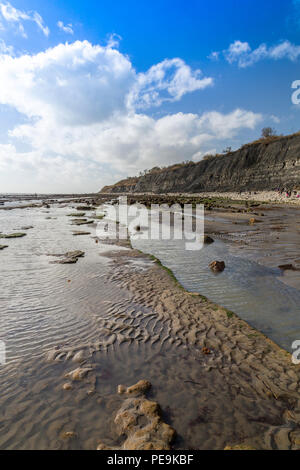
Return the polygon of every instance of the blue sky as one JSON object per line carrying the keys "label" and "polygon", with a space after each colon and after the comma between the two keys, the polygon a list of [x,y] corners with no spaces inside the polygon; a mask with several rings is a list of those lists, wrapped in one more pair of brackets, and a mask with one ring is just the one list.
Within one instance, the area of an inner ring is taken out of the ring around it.
{"label": "blue sky", "polygon": [[300,107],[291,103],[291,83],[300,78],[300,0],[225,0],[199,1],[193,0],[112,1],[11,0],[0,0],[0,192],[83,192],[99,190],[102,186],[156,165],[163,166],[183,160],[199,160],[207,153],[221,152],[227,145],[235,148],[260,136],[262,126],[272,126],[280,133],[291,133],[300,130]]}

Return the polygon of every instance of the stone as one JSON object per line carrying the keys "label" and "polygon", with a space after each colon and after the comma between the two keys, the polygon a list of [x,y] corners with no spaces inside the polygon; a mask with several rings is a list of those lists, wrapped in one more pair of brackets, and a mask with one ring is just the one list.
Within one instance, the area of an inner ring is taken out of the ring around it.
{"label": "stone", "polygon": [[151,388],[151,384],[149,381],[145,380],[140,380],[138,383],[132,386],[127,388],[125,393],[128,395],[132,395],[143,394]]}
{"label": "stone", "polygon": [[73,264],[77,263],[78,259],[83,257],[85,254],[84,252],[79,250],[75,250],[75,251],[68,252],[64,254],[51,254],[47,256],[54,256],[60,258],[60,259],[56,261],[52,261],[51,264]]}
{"label": "stone", "polygon": [[94,223],[94,221],[93,220],[81,219],[73,219],[72,224],[73,225],[79,226],[84,225],[89,225]]}
{"label": "stone", "polygon": [[82,213],[77,212],[79,213],[74,213],[68,214],[68,217],[73,217],[77,218],[79,217],[83,217],[85,216],[85,212],[80,212]]}
{"label": "stone", "polygon": [[162,421],[160,408],[158,403],[149,400],[145,397],[145,393],[150,389],[151,383],[146,380],[141,380],[136,384],[127,388],[122,385],[118,385],[118,392],[126,397],[123,404],[116,414],[114,421],[119,436],[125,435],[126,438],[121,447],[110,447],[102,443],[98,443],[97,450],[171,450],[171,444],[174,439],[176,432],[170,425]]}
{"label": "stone", "polygon": [[127,388],[123,385],[119,385],[117,390],[118,394],[122,394],[126,393]]}
{"label": "stone", "polygon": [[65,439],[73,439],[77,437],[77,433],[76,433],[72,431],[68,431],[70,432],[65,432],[62,434],[62,438]]}
{"label": "stone", "polygon": [[82,361],[84,358],[84,354],[82,350],[76,353],[72,359],[72,362],[82,362]]}
{"label": "stone", "polygon": [[17,238],[21,238],[26,236],[26,233],[14,233],[10,234],[0,234],[0,238],[10,239]]}
{"label": "stone", "polygon": [[210,263],[209,267],[210,267],[212,271],[217,272],[223,272],[225,268],[225,262],[223,261],[214,261]]}
{"label": "stone", "polygon": [[63,390],[69,391],[70,390],[73,388],[71,383],[68,382],[63,385]]}
{"label": "stone", "polygon": [[80,231],[73,231],[72,234],[73,232],[73,236],[77,236],[90,235],[91,233],[92,232]]}
{"label": "stone", "polygon": [[203,347],[202,350],[203,354],[208,355],[212,354],[211,353],[210,349],[206,347]]}
{"label": "stone", "polygon": [[242,451],[257,450],[257,449],[249,445],[245,444],[237,444],[239,445],[235,445],[231,446],[229,445],[224,448],[225,451]]}
{"label": "stone", "polygon": [[0,250],[2,250],[8,247],[8,245],[0,245]]}
{"label": "stone", "polygon": [[278,268],[282,270],[296,270],[296,268],[292,265],[294,264],[287,264],[283,265],[279,265]]}
{"label": "stone", "polygon": [[69,378],[74,381],[81,380],[91,371],[94,370],[90,367],[79,368],[81,367],[78,368],[70,372],[65,375],[66,378]]}
{"label": "stone", "polygon": [[91,211],[96,209],[95,207],[91,206],[78,206],[76,209],[79,211]]}
{"label": "stone", "polygon": [[214,243],[214,239],[207,235],[204,235],[204,244],[210,244]]}

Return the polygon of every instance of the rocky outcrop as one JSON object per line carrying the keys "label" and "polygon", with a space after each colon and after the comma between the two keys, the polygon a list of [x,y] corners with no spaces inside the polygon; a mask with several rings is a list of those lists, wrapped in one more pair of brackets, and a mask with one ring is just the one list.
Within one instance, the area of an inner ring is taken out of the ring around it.
{"label": "rocky outcrop", "polygon": [[246,145],[234,152],[205,159],[197,163],[178,164],[161,170],[157,169],[138,178],[132,178],[102,189],[102,193],[114,193],[131,192],[142,193],[146,192],[161,193],[196,192],[272,190],[279,188],[300,189],[300,133],[289,136],[264,139]]}

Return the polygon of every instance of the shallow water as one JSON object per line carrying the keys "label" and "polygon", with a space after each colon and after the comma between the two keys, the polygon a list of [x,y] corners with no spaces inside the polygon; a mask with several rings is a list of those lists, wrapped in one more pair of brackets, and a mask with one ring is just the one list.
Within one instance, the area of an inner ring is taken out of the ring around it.
{"label": "shallow water", "polygon": [[[0,232],[22,231],[23,226],[33,226],[24,238],[0,241],[10,246],[0,253],[0,339],[5,341],[7,348],[7,364],[0,369],[0,449],[95,449],[100,440],[109,444],[118,442],[112,419],[120,404],[120,399],[115,392],[119,383],[130,385],[143,378],[153,383],[152,397],[162,405],[165,420],[174,426],[178,433],[175,448],[222,448],[229,442],[238,441],[244,432],[255,436],[260,428],[253,418],[259,413],[273,416],[268,403],[247,399],[245,403],[233,401],[231,388],[211,372],[209,378],[203,372],[203,355],[199,357],[197,349],[189,349],[172,338],[172,331],[167,334],[168,320],[163,322],[156,318],[151,310],[133,300],[132,294],[119,286],[119,282],[113,280],[113,273],[118,271],[109,257],[99,256],[109,250],[120,250],[120,247],[94,243],[95,230],[92,226],[74,227],[68,214],[75,211],[70,206],[53,206],[49,209],[41,208],[15,209],[11,211],[0,211]],[[292,337],[300,326],[296,310],[300,293],[277,280],[278,270],[269,269],[231,255],[220,241],[197,252],[186,252],[180,242],[141,242],[134,240],[134,245],[159,257],[164,264],[170,267],[183,285],[193,291],[198,291],[239,314],[251,323],[289,346]],[[74,384],[72,392],[62,391],[66,373],[79,366],[64,358],[50,363],[45,361],[45,352],[58,346],[63,350],[84,351],[86,361],[95,368],[88,380]],[[85,256],[74,265],[49,264],[56,259],[46,255],[76,250],[85,251]],[[215,258],[224,259],[228,267],[222,275],[214,276],[206,266]],[[151,265],[151,260],[130,260],[129,268],[139,272]],[[245,406],[252,419],[247,423],[232,418],[237,409]],[[66,442],[61,436],[64,431],[76,431],[78,438]],[[74,237],[71,230],[91,231],[91,235]],[[114,341],[105,349],[99,347],[113,337]],[[163,341],[171,335],[172,341]]]}
{"label": "shallow water", "polygon": [[[103,283],[105,259],[94,255],[95,241],[89,236],[74,237],[71,232],[78,227],[70,226],[71,218],[66,215],[70,213],[70,207],[48,209],[17,209],[10,211],[0,211],[0,229],[3,233],[24,232],[26,237],[18,239],[1,239],[1,243],[10,246],[1,252],[0,293],[1,314],[0,319],[0,337],[6,344],[8,362],[41,354],[44,349],[71,339],[76,341],[75,332],[77,337],[89,338],[93,330],[94,317],[90,314],[97,301],[92,294],[96,288],[101,290]],[[86,256],[78,262],[76,266],[68,265],[50,264],[55,258],[46,255],[63,253],[76,249],[86,251]],[[21,230],[27,226],[34,226],[30,230]],[[94,228],[88,230],[93,234]]]}
{"label": "shallow water", "polygon": [[[140,240],[137,235],[133,240],[133,246],[158,258],[167,267],[171,269],[178,280],[188,291],[201,293],[213,301],[234,312],[254,327],[265,334],[286,350],[292,351],[291,344],[296,340],[300,340],[300,291],[287,285],[280,281],[281,269],[266,267],[248,259],[233,255],[223,242],[216,240],[212,245],[206,245],[199,251],[186,251],[184,241],[178,240]],[[224,272],[216,274],[209,269],[209,263],[215,260],[225,260],[226,268]]]}

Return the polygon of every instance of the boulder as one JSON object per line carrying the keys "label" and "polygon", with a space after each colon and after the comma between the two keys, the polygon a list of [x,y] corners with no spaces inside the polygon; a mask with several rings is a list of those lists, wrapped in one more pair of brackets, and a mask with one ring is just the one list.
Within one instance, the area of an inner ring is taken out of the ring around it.
{"label": "boulder", "polygon": [[210,244],[214,243],[214,239],[207,235],[204,235],[204,244]]}
{"label": "boulder", "polygon": [[217,272],[223,272],[225,268],[225,262],[223,261],[214,261],[210,263],[209,267],[210,267],[212,271]]}

